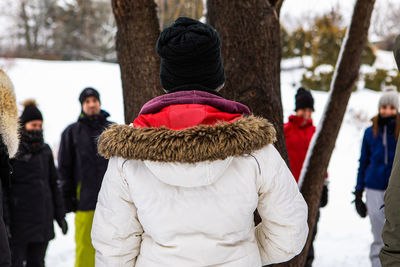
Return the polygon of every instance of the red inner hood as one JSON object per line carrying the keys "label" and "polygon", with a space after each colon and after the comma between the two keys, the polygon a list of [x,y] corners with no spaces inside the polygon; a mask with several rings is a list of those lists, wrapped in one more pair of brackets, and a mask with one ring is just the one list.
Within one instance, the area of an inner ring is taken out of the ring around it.
{"label": "red inner hood", "polygon": [[232,122],[242,117],[242,114],[234,114],[220,111],[218,109],[208,105],[196,104],[178,104],[176,105],[171,105],[164,108],[158,112],[153,114],[140,114],[134,121],[132,126],[137,127],[145,128],[152,127],[166,127],[175,130],[179,130],[200,125],[213,125],[220,121]]}

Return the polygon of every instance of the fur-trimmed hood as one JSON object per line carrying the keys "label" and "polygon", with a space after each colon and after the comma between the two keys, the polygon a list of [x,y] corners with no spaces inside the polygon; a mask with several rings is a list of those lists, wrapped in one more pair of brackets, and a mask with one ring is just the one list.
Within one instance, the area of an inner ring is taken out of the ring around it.
{"label": "fur-trimmed hood", "polygon": [[18,119],[18,114],[15,95],[12,83],[8,76],[0,68],[0,133],[2,137],[3,141],[7,147],[10,158],[14,157],[17,152],[19,144],[18,135],[18,130],[19,126]]}
{"label": "fur-trimmed hood", "polygon": [[172,130],[164,127],[158,128],[136,128],[125,125],[113,125],[102,134],[99,139],[98,148],[99,154],[108,159],[114,156],[121,157],[126,159],[143,160],[162,162],[194,163],[204,161],[210,161],[223,160],[229,157],[248,154],[276,141],[276,133],[274,127],[265,119],[253,116],[245,116],[231,123],[226,122],[222,122],[215,125],[201,125],[181,130]]}

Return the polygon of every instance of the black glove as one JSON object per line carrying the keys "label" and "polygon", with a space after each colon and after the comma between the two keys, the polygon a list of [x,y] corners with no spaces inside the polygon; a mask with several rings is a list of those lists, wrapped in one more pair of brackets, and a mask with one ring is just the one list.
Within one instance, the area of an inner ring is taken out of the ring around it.
{"label": "black glove", "polygon": [[61,218],[63,219],[57,220],[57,222],[58,224],[61,229],[63,234],[64,234],[65,236],[68,231],[68,225],[65,219],[66,218]]}
{"label": "black glove", "polygon": [[355,198],[354,203],[355,201],[355,204],[356,210],[360,217],[365,218],[367,214],[367,208],[365,204],[362,200],[362,197],[363,191],[359,190],[354,192]]}
{"label": "black glove", "polygon": [[328,201],[328,187],[329,186],[325,185],[324,184],[322,194],[321,196],[320,207],[325,207],[327,205]]}

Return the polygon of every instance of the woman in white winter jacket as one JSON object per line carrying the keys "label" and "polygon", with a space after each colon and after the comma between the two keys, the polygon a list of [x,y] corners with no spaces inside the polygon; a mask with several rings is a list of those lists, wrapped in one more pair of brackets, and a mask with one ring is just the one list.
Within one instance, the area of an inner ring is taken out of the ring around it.
{"label": "woman in white winter jacket", "polygon": [[[215,30],[210,26],[188,18],[179,18],[174,24],[162,32],[157,44],[157,50],[162,59],[160,76],[163,89],[168,93],[146,103],[131,126],[115,125],[104,132],[99,139],[99,153],[110,159],[99,196],[92,229],[92,241],[96,251],[96,266],[181,267],[221,266],[226,267],[258,267],[269,264],[287,261],[301,252],[308,234],[307,219],[307,206],[290,171],[273,145],[276,138],[274,128],[267,120],[252,116],[248,108],[242,104],[224,99],[217,92],[226,80],[220,54],[220,40]],[[257,209],[263,221],[255,228],[253,213]]]}

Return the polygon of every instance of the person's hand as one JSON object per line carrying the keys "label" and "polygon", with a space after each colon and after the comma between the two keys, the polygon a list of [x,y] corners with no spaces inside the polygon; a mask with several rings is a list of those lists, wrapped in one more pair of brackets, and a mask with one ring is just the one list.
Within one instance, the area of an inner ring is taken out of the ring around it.
{"label": "person's hand", "polygon": [[365,204],[362,200],[362,197],[363,191],[362,191],[359,190],[354,192],[355,198],[354,203],[355,201],[355,204],[356,210],[360,217],[365,218],[367,214],[367,208]]}
{"label": "person's hand", "polygon": [[68,225],[66,220],[65,219],[65,218],[60,219],[62,220],[57,220],[57,222],[62,231],[62,232],[65,236],[68,231]]}
{"label": "person's hand", "polygon": [[322,194],[321,196],[320,207],[325,207],[327,205],[328,201],[328,187],[329,186],[325,185],[324,184]]}

